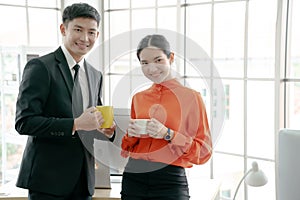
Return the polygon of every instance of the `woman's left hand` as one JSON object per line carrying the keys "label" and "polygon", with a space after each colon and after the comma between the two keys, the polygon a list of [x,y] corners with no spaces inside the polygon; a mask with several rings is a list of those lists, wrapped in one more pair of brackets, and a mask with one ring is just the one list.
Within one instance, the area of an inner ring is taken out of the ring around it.
{"label": "woman's left hand", "polygon": [[147,129],[146,130],[150,137],[160,139],[164,138],[164,137],[166,134],[168,130],[168,128],[166,127],[160,122],[154,118],[151,118],[147,125]]}

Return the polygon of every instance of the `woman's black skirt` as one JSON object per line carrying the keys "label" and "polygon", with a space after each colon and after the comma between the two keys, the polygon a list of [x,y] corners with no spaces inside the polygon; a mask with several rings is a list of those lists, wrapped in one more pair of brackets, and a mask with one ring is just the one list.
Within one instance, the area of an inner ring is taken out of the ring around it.
{"label": "woman's black skirt", "polygon": [[182,167],[170,165],[154,162],[134,159],[130,158],[126,166],[123,174],[122,183],[122,190],[121,192],[122,200],[189,200],[189,191],[188,184],[184,168]]}

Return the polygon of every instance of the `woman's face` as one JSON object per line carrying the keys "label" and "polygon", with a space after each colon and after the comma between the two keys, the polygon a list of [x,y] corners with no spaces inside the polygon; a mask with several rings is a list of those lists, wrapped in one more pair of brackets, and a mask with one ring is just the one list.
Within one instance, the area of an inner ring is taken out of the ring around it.
{"label": "woman's face", "polygon": [[167,59],[167,55],[160,49],[153,47],[147,47],[140,52],[140,63],[142,67],[142,70],[144,74],[147,78],[155,83],[159,83],[172,79],[171,70],[171,62],[172,64],[174,58],[174,54],[172,52],[169,59],[168,57]]}

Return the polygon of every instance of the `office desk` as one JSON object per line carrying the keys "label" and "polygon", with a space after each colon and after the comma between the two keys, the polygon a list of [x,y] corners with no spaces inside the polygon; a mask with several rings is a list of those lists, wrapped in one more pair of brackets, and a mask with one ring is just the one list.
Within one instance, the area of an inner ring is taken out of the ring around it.
{"label": "office desk", "polygon": [[[189,181],[190,185],[190,191],[191,199],[189,200],[197,200],[201,199],[206,200],[219,200],[219,196],[220,182],[215,180],[191,180]],[[5,185],[0,191],[1,191],[0,196],[0,200],[27,200],[27,190],[15,187],[13,183],[9,185]],[[121,184],[119,183],[111,183],[111,189],[96,189],[93,198],[93,200],[120,200],[120,190]]]}
{"label": "office desk", "polygon": [[[1,189],[0,198],[0,200],[27,200],[28,191],[24,189],[18,188],[13,185],[5,186]],[[111,183],[111,189],[96,189],[93,198],[93,200],[120,200],[120,183]]]}

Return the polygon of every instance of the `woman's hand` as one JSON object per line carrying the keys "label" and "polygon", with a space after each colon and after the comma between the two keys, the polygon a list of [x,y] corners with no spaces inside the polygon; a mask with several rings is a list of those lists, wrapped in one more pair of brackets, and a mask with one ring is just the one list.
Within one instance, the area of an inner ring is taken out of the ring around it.
{"label": "woman's hand", "polygon": [[164,137],[166,134],[168,130],[168,128],[166,127],[160,122],[154,118],[151,118],[147,125],[147,126],[146,130],[150,137],[160,139],[164,138]]}
{"label": "woman's hand", "polygon": [[128,135],[128,136],[133,137],[141,137],[141,133],[140,135],[139,133],[141,129],[135,122],[134,119],[131,119],[129,123],[127,131]]}

